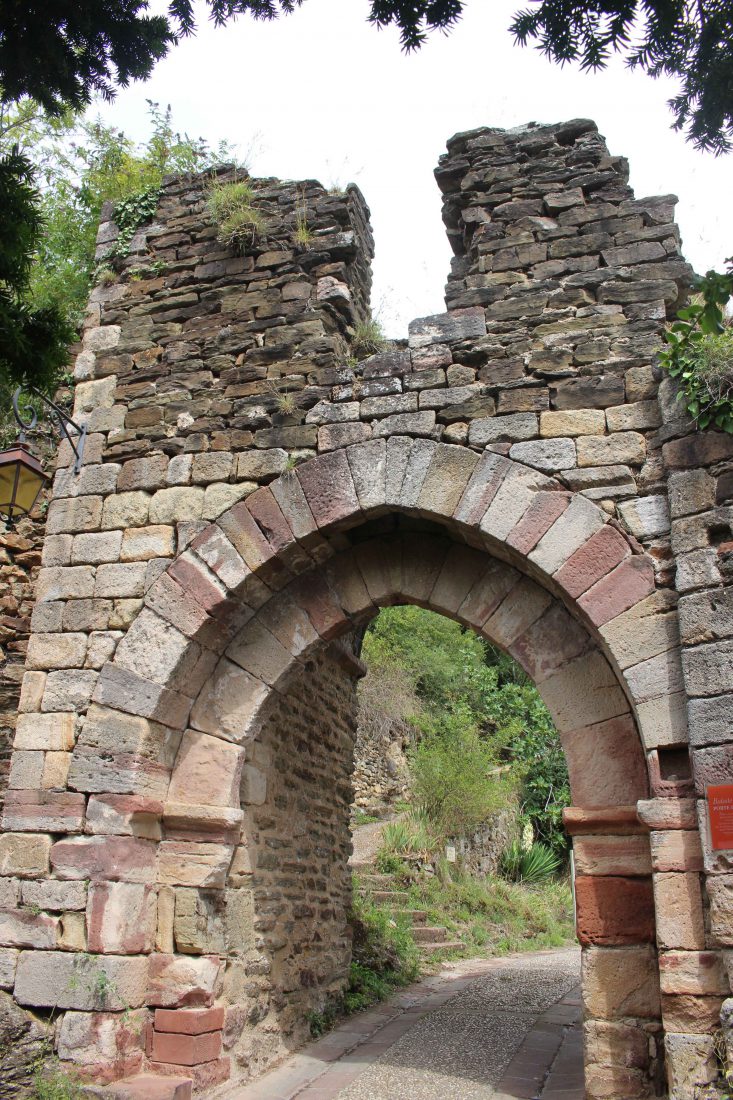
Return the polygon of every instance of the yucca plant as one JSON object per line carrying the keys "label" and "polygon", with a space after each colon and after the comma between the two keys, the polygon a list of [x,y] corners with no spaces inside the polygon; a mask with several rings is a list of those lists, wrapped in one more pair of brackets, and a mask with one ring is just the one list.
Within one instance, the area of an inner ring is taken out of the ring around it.
{"label": "yucca plant", "polygon": [[502,856],[501,865],[502,874],[511,881],[521,882],[529,884],[540,882],[550,877],[559,869],[561,861],[552,849],[540,842],[535,842],[528,848],[523,846],[522,841],[518,839],[511,843]]}

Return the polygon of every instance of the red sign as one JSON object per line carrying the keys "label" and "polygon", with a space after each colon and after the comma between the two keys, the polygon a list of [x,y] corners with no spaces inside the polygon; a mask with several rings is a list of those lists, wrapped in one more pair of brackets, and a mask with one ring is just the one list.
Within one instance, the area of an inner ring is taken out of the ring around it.
{"label": "red sign", "polygon": [[717,851],[724,850],[733,850],[733,785],[725,785],[707,786],[707,795],[712,849]]}

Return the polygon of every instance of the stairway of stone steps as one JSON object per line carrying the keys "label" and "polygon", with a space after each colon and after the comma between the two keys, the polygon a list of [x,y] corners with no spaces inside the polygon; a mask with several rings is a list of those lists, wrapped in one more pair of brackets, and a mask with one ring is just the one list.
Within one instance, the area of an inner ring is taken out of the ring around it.
{"label": "stairway of stone steps", "polygon": [[447,929],[442,926],[431,926],[427,924],[427,912],[409,908],[409,893],[395,888],[394,880],[391,875],[377,873],[372,864],[353,865],[352,869],[358,873],[360,890],[370,897],[374,903],[390,909],[394,915],[409,918],[412,925],[412,934],[419,951],[424,956],[430,956],[445,951],[458,952],[466,946],[459,940],[451,940]]}

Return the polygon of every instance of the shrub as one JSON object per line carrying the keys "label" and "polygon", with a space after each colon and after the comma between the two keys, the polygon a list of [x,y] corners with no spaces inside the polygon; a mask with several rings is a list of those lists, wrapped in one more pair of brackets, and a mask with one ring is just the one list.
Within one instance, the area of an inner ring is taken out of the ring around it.
{"label": "shrub", "polygon": [[238,252],[243,252],[264,230],[265,224],[263,216],[254,206],[255,193],[252,187],[247,181],[239,180],[223,183],[213,178],[208,190],[207,203],[207,211],[217,227],[217,240]]}
{"label": "shrub", "polygon": [[463,707],[458,706],[452,714],[443,716],[437,729],[427,718],[423,720],[424,736],[412,753],[410,760],[414,801],[440,835],[446,837],[465,835],[488,820],[499,808],[514,798],[513,782],[498,773],[495,751],[490,742],[480,736]]}
{"label": "shrub", "polygon": [[561,860],[550,847],[540,842],[536,842],[525,848],[520,840],[515,840],[503,854],[501,862],[501,869],[506,878],[512,881],[530,884],[541,882],[551,877],[559,868],[561,864]]}

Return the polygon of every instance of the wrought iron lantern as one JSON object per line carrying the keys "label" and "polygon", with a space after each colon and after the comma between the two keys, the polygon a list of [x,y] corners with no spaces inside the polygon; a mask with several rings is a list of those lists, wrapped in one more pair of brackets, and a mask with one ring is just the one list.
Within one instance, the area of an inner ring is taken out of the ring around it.
{"label": "wrought iron lantern", "polygon": [[[15,417],[21,429],[19,438],[13,446],[0,452],[0,516],[11,524],[31,511],[43,486],[48,479],[39,460],[33,455],[25,441],[25,432],[35,429],[38,419],[37,411],[26,400],[21,414],[22,388],[18,387],[13,396],[13,408]],[[71,446],[75,456],[73,471],[77,475],[81,468],[86,431],[86,425],[78,425],[52,401],[31,386],[29,392],[45,404],[56,419],[61,433]]]}

